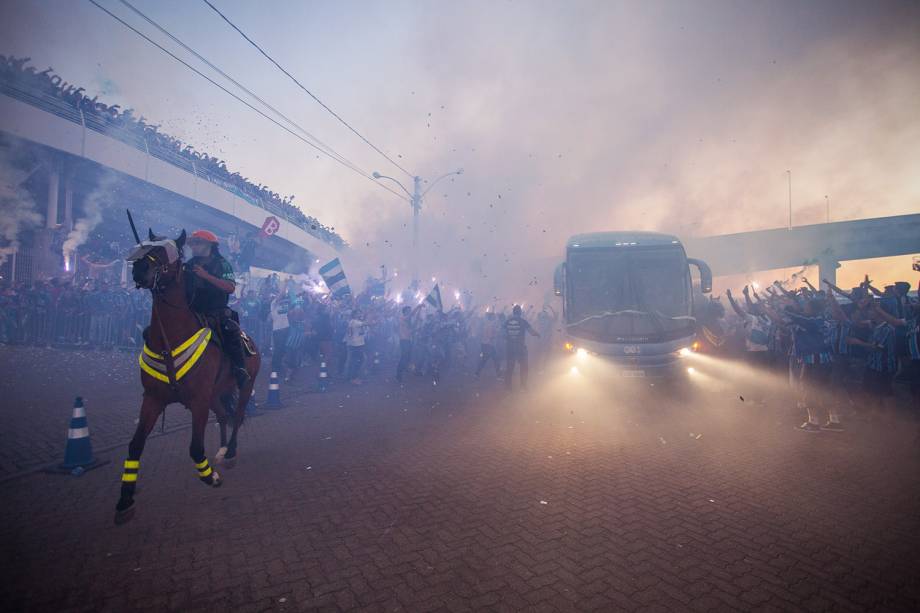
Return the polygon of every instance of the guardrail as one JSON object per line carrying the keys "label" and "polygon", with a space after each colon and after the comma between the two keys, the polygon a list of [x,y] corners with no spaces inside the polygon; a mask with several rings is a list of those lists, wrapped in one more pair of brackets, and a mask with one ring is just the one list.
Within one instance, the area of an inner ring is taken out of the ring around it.
{"label": "guardrail", "polygon": [[241,198],[250,204],[271,213],[300,228],[309,234],[325,242],[326,238],[316,233],[309,222],[293,218],[290,214],[272,203],[267,203],[219,177],[211,174],[200,168],[191,160],[169,149],[150,142],[146,135],[142,136],[134,130],[125,129],[116,121],[110,121],[93,113],[86,113],[61,99],[43,92],[29,90],[8,81],[0,81],[0,93],[81,126],[85,130],[91,130],[122,142],[140,151],[150,157],[156,158],[217,186]]}

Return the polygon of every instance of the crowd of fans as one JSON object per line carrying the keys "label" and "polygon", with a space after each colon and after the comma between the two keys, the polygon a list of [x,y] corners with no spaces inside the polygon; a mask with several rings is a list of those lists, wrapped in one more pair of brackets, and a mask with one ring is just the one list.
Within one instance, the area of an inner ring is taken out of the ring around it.
{"label": "crowd of fans", "polygon": [[909,394],[916,404],[920,399],[920,347],[918,343],[918,323],[920,319],[920,303],[910,294],[911,284],[905,281],[877,289],[868,277],[858,286],[846,291],[824,280],[820,290],[805,279],[803,288],[788,288],[778,281],[761,291],[745,286],[740,297],[726,292],[731,311],[722,321],[716,304],[709,308],[716,316],[702,319],[700,339],[705,350],[730,353],[732,348],[743,353],[754,368],[788,377],[796,393],[796,400],[806,419],[800,428],[805,431],[841,430],[840,408],[880,408],[892,403],[896,396]]}
{"label": "crowd of fans", "polygon": [[136,116],[132,109],[123,109],[118,105],[108,105],[98,100],[98,96],[88,97],[82,88],[67,83],[50,68],[40,71],[28,64],[31,58],[17,58],[0,55],[0,91],[21,97],[25,95],[34,103],[50,97],[83,114],[83,122],[91,128],[128,143],[157,157],[178,165],[236,194],[254,204],[279,215],[311,234],[337,247],[347,244],[333,228],[325,226],[312,216],[305,215],[293,202],[294,196],[283,197],[260,184],[255,184],[236,172],[231,172],[224,161],[199,151],[175,138],[159,131],[159,126],[148,124],[145,118]]}
{"label": "crowd of fans", "polygon": [[[398,379],[409,373],[438,382],[444,373],[458,366],[479,376],[485,365],[501,378],[508,350],[502,329],[511,309],[500,312],[455,307],[442,312],[422,304],[414,305],[408,318],[402,316],[402,297],[388,297],[377,291],[365,291],[348,301],[334,301],[315,284],[273,274],[246,284],[240,277],[240,290],[229,305],[239,313],[242,326],[270,360],[272,370],[288,381],[298,376],[313,377],[322,361],[326,363],[330,374],[360,385],[368,373],[384,368],[398,369]],[[138,349],[143,343],[142,331],[149,323],[151,306],[150,293],[124,286],[120,281],[121,263],[93,278],[62,277],[0,288],[0,343],[62,348],[111,349]],[[556,314],[549,306],[536,314],[531,306],[523,315],[531,316],[541,335],[533,350],[533,359],[539,367],[548,355]],[[84,259],[81,266],[107,267]],[[411,343],[412,351],[404,352],[406,341]]]}
{"label": "crowd of fans", "polygon": [[[894,397],[909,397],[920,404],[920,305],[908,282],[898,282],[878,290],[868,278],[847,291],[825,281],[819,289],[804,278],[802,288],[778,282],[763,289],[745,286],[740,296],[726,291],[728,310],[717,300],[705,300],[696,310],[699,351],[745,360],[769,387],[786,378],[805,417],[802,431],[842,430],[840,409],[890,406]],[[471,376],[493,375],[511,383],[507,365],[520,361],[523,338],[509,340],[515,315],[507,309],[455,307],[442,311],[429,306],[419,291],[413,296],[389,296],[384,285],[369,283],[363,292],[346,300],[334,301],[316,281],[273,274],[258,281],[247,274],[238,276],[238,291],[229,304],[240,314],[242,326],[269,358],[271,369],[285,379],[313,380],[323,363],[332,377],[360,386],[367,375],[385,367],[387,375],[402,383],[407,376],[424,377],[437,384],[445,372],[456,369]],[[150,317],[150,293],[129,288],[119,243],[113,242],[81,258],[82,275],[6,286],[0,290],[0,343],[79,348],[139,348]],[[532,333],[530,360],[540,369],[558,344],[552,340],[558,326],[556,312],[548,305],[541,310],[531,307],[521,314]],[[526,385],[527,354],[521,366],[522,384]],[[748,401],[763,402],[762,390],[751,394]]]}
{"label": "crowd of fans", "polygon": [[[328,296],[292,279],[282,280],[275,274],[264,280],[258,289],[245,292],[237,307],[245,330],[261,330],[262,346],[271,348],[271,370],[289,382],[306,365],[315,373],[320,363],[326,363],[330,373],[354,384],[362,385],[365,373],[378,371],[384,363],[396,369],[396,379],[401,381],[409,373],[428,378],[436,384],[443,374],[458,365],[479,375],[490,356],[497,376],[501,377],[507,351],[506,338],[499,331],[508,316],[507,310],[496,314],[491,310],[453,308],[443,312],[429,307],[417,295],[418,305],[404,308],[401,297],[389,297],[367,290],[350,301],[331,301]],[[550,307],[535,315],[535,325],[542,332],[534,356],[539,367],[548,355],[556,316]]]}

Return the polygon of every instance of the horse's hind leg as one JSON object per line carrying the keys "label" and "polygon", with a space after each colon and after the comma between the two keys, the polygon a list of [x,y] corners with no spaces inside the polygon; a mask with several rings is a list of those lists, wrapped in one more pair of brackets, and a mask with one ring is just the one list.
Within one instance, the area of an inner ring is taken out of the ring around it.
{"label": "horse's hind leg", "polygon": [[164,409],[162,402],[147,395],[144,395],[138,424],[134,435],[129,444],[128,456],[124,464],[124,470],[121,481],[121,491],[119,500],[116,506],[116,522],[120,523],[130,518],[128,511],[133,512],[134,496],[139,471],[140,459],[145,445],[146,439],[155,425],[157,419]]}
{"label": "horse's hind leg", "polygon": [[233,427],[227,449],[225,459],[230,460],[235,459],[237,452],[237,439],[239,430],[244,420],[246,407],[248,400],[251,396],[254,385],[255,376],[252,376],[250,381],[241,389],[237,398],[235,410],[233,412]]}
{"label": "horse's hind leg", "polygon": [[207,485],[219,487],[222,483],[219,473],[211,467],[205,454],[204,445],[204,435],[211,406],[206,402],[198,402],[190,407],[193,421],[192,438],[189,450],[192,459],[198,472],[199,479]]}
{"label": "horse's hind leg", "polygon": [[228,418],[232,415],[233,407],[233,399],[232,395],[225,395],[220,397],[215,405],[215,413],[217,414],[220,436],[220,447],[214,458],[215,464],[221,464],[228,450],[227,445],[227,426]]}

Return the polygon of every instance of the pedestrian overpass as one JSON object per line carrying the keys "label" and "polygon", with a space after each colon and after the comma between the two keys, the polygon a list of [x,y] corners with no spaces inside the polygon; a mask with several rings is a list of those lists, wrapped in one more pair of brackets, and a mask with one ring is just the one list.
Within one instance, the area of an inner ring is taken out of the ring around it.
{"label": "pedestrian overpass", "polygon": [[819,224],[705,237],[689,238],[683,241],[689,256],[704,260],[710,265],[715,276],[722,276],[783,268],[800,267],[804,265],[818,265],[820,278],[836,282],[836,270],[843,261],[916,254],[920,254],[920,213],[896,216]]}

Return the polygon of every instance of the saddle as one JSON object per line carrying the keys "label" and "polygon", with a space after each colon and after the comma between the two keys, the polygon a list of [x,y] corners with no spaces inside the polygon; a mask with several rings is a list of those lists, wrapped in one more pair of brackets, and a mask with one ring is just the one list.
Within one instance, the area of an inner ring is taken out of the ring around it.
{"label": "saddle", "polygon": [[[221,328],[219,319],[215,317],[202,317],[205,323],[214,333],[214,339],[223,352],[224,349],[223,331]],[[255,343],[246,332],[240,327],[240,334],[245,357],[253,356],[257,354]],[[238,315],[233,311],[233,319],[239,325]]]}

